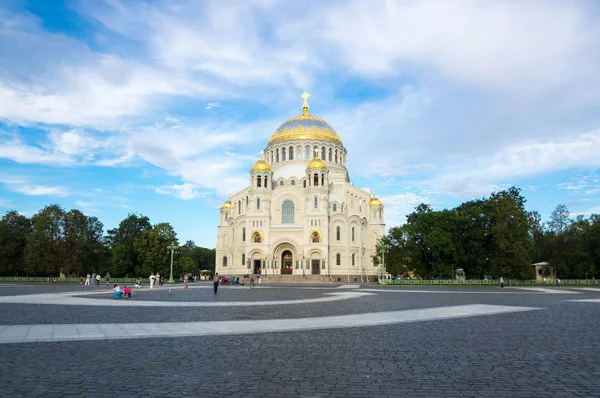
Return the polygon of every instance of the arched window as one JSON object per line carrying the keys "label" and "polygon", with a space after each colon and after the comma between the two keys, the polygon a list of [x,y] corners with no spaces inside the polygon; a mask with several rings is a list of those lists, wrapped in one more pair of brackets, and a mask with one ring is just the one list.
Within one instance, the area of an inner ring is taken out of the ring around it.
{"label": "arched window", "polygon": [[355,229],[356,228],[352,227],[351,232],[351,239],[353,243],[355,240]]}
{"label": "arched window", "polygon": [[321,158],[322,160],[326,160],[326,148],[323,146],[321,149]]}
{"label": "arched window", "polygon": [[359,212],[362,212],[362,198],[360,198],[359,201]]}
{"label": "arched window", "polygon": [[328,151],[329,155],[329,160],[331,163],[332,159],[332,148],[329,148],[329,153]]}
{"label": "arched window", "polygon": [[319,184],[318,185],[319,178],[318,174],[315,173],[314,176],[314,182],[313,186],[318,186]]}
{"label": "arched window", "polygon": [[238,214],[242,213],[241,212],[241,201],[238,201]]}
{"label": "arched window", "polygon": [[223,258],[223,267],[226,267],[227,265],[227,258],[225,255]]}
{"label": "arched window", "polygon": [[295,221],[295,207],[293,201],[289,200],[287,200],[283,202],[282,207],[282,224],[293,224]]}
{"label": "arched window", "polygon": [[311,238],[311,242],[315,243],[319,243],[320,241],[319,233],[315,231],[314,233],[313,231]]}
{"label": "arched window", "polygon": [[314,208],[317,209],[318,207],[318,199],[315,195],[314,200]]}
{"label": "arched window", "polygon": [[294,160],[294,149],[295,148],[291,147],[289,149],[289,160]]}
{"label": "arched window", "polygon": [[261,187],[261,183],[262,181],[261,176],[258,176],[257,179],[257,187]]}
{"label": "arched window", "polygon": [[313,158],[317,158],[319,153],[319,149],[317,145],[316,144],[313,148]]}
{"label": "arched window", "polygon": [[282,161],[286,161],[286,149],[284,146],[282,149]]}
{"label": "arched window", "polygon": [[244,226],[242,229],[242,241],[244,241],[245,243],[246,239],[246,229]]}
{"label": "arched window", "polygon": [[283,186],[284,185],[284,181],[280,181],[280,186]]}
{"label": "arched window", "polygon": [[337,226],[336,229],[336,240],[339,241],[341,240],[341,230],[340,226]]}
{"label": "arched window", "polygon": [[306,185],[307,183],[305,179],[303,182],[303,188],[306,188]]}
{"label": "arched window", "polygon": [[297,185],[295,184],[295,180],[292,180],[291,183],[292,187],[293,186]]}
{"label": "arched window", "polygon": [[270,158],[272,164],[274,160],[273,151],[272,149],[270,152],[271,153]]}
{"label": "arched window", "polygon": [[335,150],[335,154],[334,159],[335,163],[338,163],[338,152],[339,151]]}
{"label": "arched window", "polygon": [[279,149],[276,149],[276,162],[279,162]]}
{"label": "arched window", "polygon": [[260,210],[260,198],[257,198],[257,200],[256,204],[257,210]]}
{"label": "arched window", "polygon": [[296,148],[295,154],[297,159],[301,159],[302,157],[302,148],[299,144]]}
{"label": "arched window", "polygon": [[322,174],[321,177],[321,186],[325,186],[324,181],[324,174]]}
{"label": "arched window", "polygon": [[379,213],[379,219],[383,218],[382,217],[382,211],[380,208]]}
{"label": "arched window", "polygon": [[242,254],[242,265],[245,265],[245,261],[246,257],[245,259],[245,254]]}
{"label": "arched window", "polygon": [[355,254],[352,254],[352,266],[355,266]]}
{"label": "arched window", "polygon": [[305,146],[305,159],[310,159],[310,148],[307,144],[307,146]]}
{"label": "arched window", "polygon": [[334,212],[337,211],[337,206],[334,202],[333,206],[333,210]]}
{"label": "arched window", "polygon": [[337,253],[339,254],[336,254],[336,265],[339,265],[337,266],[341,265],[341,254]]}

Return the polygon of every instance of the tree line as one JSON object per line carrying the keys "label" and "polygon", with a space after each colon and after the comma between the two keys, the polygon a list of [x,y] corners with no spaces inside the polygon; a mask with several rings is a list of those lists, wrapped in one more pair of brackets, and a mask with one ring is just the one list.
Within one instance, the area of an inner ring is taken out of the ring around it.
{"label": "tree line", "polygon": [[[380,241],[388,247],[385,256],[386,270],[395,275],[408,275],[414,273],[424,278],[452,278],[457,268],[463,268],[468,279],[500,278],[529,279],[535,278],[534,262],[550,262],[542,271],[545,276],[550,275],[552,266],[560,278],[588,279],[600,272],[600,215],[594,214],[586,218],[580,215],[572,219],[566,205],[557,205],[547,223],[542,222],[540,214],[536,211],[525,211],[526,201],[518,188],[512,187],[481,199],[468,201],[453,209],[436,211],[426,204],[420,204],[408,215],[405,225],[392,228]],[[374,260],[380,262],[378,255]]]}
{"label": "tree line", "polygon": [[173,262],[174,276],[190,273],[198,275],[200,270],[210,270],[214,272],[215,250],[196,246],[192,240],[180,246],[175,231],[169,223],[163,222],[152,225],[148,217],[132,213],[122,220],[117,228],[111,229],[104,234],[103,223],[96,217],[86,215],[76,209],[66,211],[58,205],[54,204],[45,207],[29,218],[14,211],[7,211],[0,221],[0,276],[35,276],[82,275],[95,272],[104,275],[108,272],[113,276],[120,277],[146,276],[153,272],[158,272],[162,275],[170,275],[170,253],[168,248],[172,243],[177,247]]}

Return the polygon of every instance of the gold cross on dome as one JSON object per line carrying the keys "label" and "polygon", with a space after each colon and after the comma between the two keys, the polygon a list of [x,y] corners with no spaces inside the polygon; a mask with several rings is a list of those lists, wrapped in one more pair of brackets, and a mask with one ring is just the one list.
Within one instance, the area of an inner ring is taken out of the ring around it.
{"label": "gold cross on dome", "polygon": [[304,115],[308,114],[308,106],[307,99],[311,96],[305,91],[300,97],[304,99],[303,106],[303,113]]}

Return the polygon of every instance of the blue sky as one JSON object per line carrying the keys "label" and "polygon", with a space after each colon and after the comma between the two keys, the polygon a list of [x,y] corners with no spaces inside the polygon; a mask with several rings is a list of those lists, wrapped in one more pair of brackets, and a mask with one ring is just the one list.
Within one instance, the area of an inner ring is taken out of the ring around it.
{"label": "blue sky", "polygon": [[566,204],[573,215],[600,213],[600,24],[600,9],[594,1],[330,1],[117,1],[10,1],[0,3],[0,211],[16,210],[30,216],[47,204],[56,203],[99,217],[107,229],[115,227],[130,211],[147,215],[153,223],[171,221],[182,241],[190,239],[205,247],[215,247],[219,207],[229,194],[246,186],[249,169],[281,121],[301,113],[301,92],[308,90],[311,113],[327,120],[337,131],[348,151],[348,166],[353,184],[373,189],[384,201],[387,226],[400,225],[415,206],[424,201],[439,210],[513,186],[522,188],[529,210],[538,210],[546,221],[557,204]]}

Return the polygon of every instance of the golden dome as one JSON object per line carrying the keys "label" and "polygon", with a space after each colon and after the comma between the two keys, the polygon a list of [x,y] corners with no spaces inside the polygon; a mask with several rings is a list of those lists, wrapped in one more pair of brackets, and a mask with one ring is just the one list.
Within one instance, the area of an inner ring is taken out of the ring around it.
{"label": "golden dome", "polygon": [[251,170],[252,171],[265,171],[272,172],[272,168],[271,165],[261,158],[255,162]]}
{"label": "golden dome", "polygon": [[281,141],[302,139],[331,141],[342,144],[341,139],[331,125],[321,118],[313,116],[308,113],[308,108],[307,99],[309,96],[306,92],[301,96],[304,98],[303,111],[302,115],[290,118],[283,123],[273,134],[269,141],[269,145],[273,143]]}
{"label": "golden dome", "polygon": [[370,206],[382,206],[382,204],[381,200],[374,195],[371,197],[369,202]]}
{"label": "golden dome", "polygon": [[310,161],[307,166],[307,169],[326,169],[327,167],[325,162],[317,157],[316,157]]}
{"label": "golden dome", "polygon": [[232,208],[232,204],[230,198],[228,198],[223,204],[221,208],[222,209],[230,209]]}

